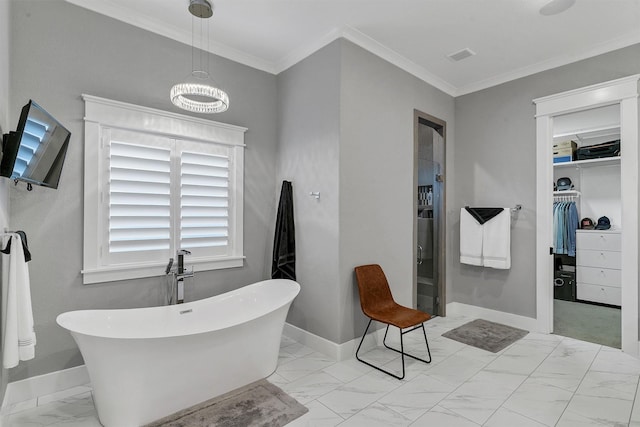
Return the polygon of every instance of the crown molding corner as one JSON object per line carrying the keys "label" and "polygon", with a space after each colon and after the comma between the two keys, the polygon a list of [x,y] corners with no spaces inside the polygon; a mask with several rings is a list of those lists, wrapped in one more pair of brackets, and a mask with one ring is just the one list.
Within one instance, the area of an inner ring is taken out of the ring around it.
{"label": "crown molding corner", "polygon": [[297,48],[291,51],[275,64],[274,70],[274,74],[278,74],[284,71],[313,54],[324,47],[341,37],[342,37],[341,29],[335,28],[317,39],[299,48]]}
{"label": "crown molding corner", "polygon": [[342,30],[342,37],[392,64],[436,88],[453,97],[457,96],[458,88],[437,76],[429,72],[423,67],[413,62],[369,36],[351,27],[344,27]]}

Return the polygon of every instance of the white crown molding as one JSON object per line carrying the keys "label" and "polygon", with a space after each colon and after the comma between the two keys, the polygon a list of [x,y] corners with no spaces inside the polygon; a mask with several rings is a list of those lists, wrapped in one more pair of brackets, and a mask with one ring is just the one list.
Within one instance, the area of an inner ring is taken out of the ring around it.
{"label": "white crown molding", "polygon": [[[174,26],[142,16],[125,7],[120,6],[107,0],[64,0],[69,3],[132,25],[191,46],[191,33],[181,30]],[[204,49],[211,53],[254,68],[273,74],[277,74],[273,63],[255,56],[246,53],[223,44],[214,42],[210,42],[209,49]]]}
{"label": "white crown molding", "polygon": [[[281,60],[276,63],[248,54],[220,43],[212,42],[209,47],[209,52],[248,66],[276,75],[301,61],[335,40],[342,37],[387,61],[450,95],[454,96],[456,88],[448,83],[368,36],[350,27],[340,29],[336,28],[309,44],[292,51]],[[188,45],[191,45],[191,33],[183,31],[174,26],[134,13],[129,9],[107,0],[65,0],[69,3],[135,26]]]}
{"label": "white crown molding", "polygon": [[545,71],[566,65],[603,54],[635,44],[640,43],[640,32],[615,39],[608,42],[599,44],[581,52],[573,55],[563,55],[525,67],[464,86],[458,87],[454,96],[460,96],[475,92]]}
{"label": "white crown molding", "polygon": [[[574,55],[564,55],[479,81],[458,87],[431,73],[423,67],[413,62],[367,35],[351,27],[347,26],[343,28],[335,28],[311,43],[293,50],[280,60],[273,62],[241,51],[220,43],[212,42],[208,50],[209,52],[250,67],[276,75],[306,58],[340,37],[344,38],[442,91],[454,97],[465,95],[538,73],[629,46],[640,42],[640,31],[590,48]],[[188,45],[191,45],[191,33],[183,31],[174,26],[134,13],[129,9],[107,0],[64,0],[70,3],[82,7]]]}
{"label": "white crown molding", "polygon": [[275,64],[274,70],[275,70],[274,74],[278,74],[284,71],[313,54],[324,47],[337,39],[342,37],[342,31],[336,28],[334,28],[324,35],[310,43],[304,46],[302,46],[291,51],[283,58]]}
{"label": "white crown molding", "polygon": [[454,97],[457,91],[456,87],[437,76],[429,72],[423,67],[416,64],[389,48],[374,39],[355,29],[350,27],[345,27],[342,31],[342,37],[387,61],[401,69],[446,93]]}
{"label": "white crown molding", "polygon": [[283,60],[279,62],[275,68],[277,74],[287,69],[306,58],[325,46],[339,38],[344,38],[373,54],[381,58],[442,91],[452,96],[456,93],[456,88],[447,82],[432,74],[422,67],[407,59],[401,55],[372,38],[357,30],[351,27],[347,26],[341,29],[335,28],[315,41],[303,47],[294,50],[288,54]]}

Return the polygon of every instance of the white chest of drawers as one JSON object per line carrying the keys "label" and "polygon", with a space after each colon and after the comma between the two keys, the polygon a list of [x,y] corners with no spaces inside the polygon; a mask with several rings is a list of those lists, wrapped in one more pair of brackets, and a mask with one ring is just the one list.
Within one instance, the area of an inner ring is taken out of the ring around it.
{"label": "white chest of drawers", "polygon": [[576,297],[580,300],[602,303],[619,306],[621,305],[621,237],[620,230],[576,230],[576,250],[577,254],[576,263]]}

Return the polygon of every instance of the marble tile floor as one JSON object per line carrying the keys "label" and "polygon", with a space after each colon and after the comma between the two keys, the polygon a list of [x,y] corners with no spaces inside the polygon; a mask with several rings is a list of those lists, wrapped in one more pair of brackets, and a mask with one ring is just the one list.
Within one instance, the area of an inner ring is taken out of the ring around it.
{"label": "marble tile floor", "polygon": [[[576,426],[640,426],[640,399],[637,399],[640,374],[640,361],[615,349],[560,336],[531,333],[497,354],[491,353],[444,338],[441,334],[474,319],[461,316],[433,319],[426,324],[433,360],[430,365],[408,360],[406,378],[401,382],[352,359],[338,362],[286,337],[282,339],[279,366],[269,379],[309,408],[309,413],[287,425],[291,427],[312,426],[370,427],[383,426],[507,427]],[[15,427],[66,426],[89,427],[100,426],[94,409],[90,386],[87,385],[14,405],[5,418],[5,426]],[[396,353],[376,348],[366,353],[363,357],[399,371],[400,359]],[[405,335],[406,347],[414,351],[422,349],[419,332]]]}

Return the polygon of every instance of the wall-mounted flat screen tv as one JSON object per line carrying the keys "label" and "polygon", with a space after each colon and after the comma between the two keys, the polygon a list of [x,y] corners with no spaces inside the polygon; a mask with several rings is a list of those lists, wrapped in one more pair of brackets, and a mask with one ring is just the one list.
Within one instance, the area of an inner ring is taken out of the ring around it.
{"label": "wall-mounted flat screen tv", "polygon": [[57,188],[66,154],[71,133],[45,110],[33,101],[31,100],[23,107],[20,117],[17,130],[3,136],[3,155],[0,164],[0,176],[8,177],[12,179],[56,189]]}

